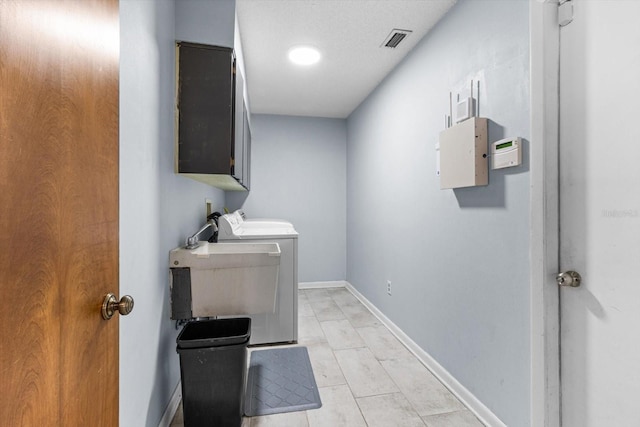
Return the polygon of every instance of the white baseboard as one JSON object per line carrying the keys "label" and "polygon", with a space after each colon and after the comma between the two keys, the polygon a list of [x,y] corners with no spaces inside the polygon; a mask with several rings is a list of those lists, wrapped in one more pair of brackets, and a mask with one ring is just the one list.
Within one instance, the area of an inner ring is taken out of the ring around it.
{"label": "white baseboard", "polygon": [[298,282],[298,289],[309,289],[330,288],[335,288],[346,287],[348,282],[344,281],[326,281],[322,282]]}
{"label": "white baseboard", "polygon": [[475,414],[482,423],[489,427],[506,427],[506,425],[490,410],[468,390],[461,384],[443,367],[438,362],[419,346],[396,325],[348,282],[345,282],[345,287],[352,293],[401,341],[442,384],[446,387],[471,411]]}
{"label": "white baseboard", "polygon": [[172,421],[176,413],[182,398],[181,382],[179,381],[175,389],[168,405],[159,423],[158,427],[170,427]]}

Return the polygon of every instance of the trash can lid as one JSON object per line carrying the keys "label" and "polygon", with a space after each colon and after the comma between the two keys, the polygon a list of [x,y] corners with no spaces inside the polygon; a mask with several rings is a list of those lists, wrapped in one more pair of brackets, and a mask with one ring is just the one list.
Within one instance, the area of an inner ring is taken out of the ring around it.
{"label": "trash can lid", "polygon": [[239,344],[248,342],[250,335],[251,318],[230,318],[228,319],[219,319],[192,321],[186,324],[176,339],[178,349],[191,348],[201,348],[218,347]]}

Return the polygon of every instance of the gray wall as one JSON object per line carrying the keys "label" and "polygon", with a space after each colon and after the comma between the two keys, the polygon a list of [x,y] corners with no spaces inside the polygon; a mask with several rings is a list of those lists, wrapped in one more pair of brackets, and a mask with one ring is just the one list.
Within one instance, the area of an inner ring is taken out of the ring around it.
{"label": "gray wall", "polygon": [[[460,89],[476,76],[481,80],[480,115],[490,119],[489,143],[505,137],[522,136],[528,148],[529,126],[529,50],[527,1],[460,0],[437,26],[348,119],[347,201],[348,280],[418,344],[433,357],[507,425],[514,427],[529,425],[529,186],[528,157],[526,150],[522,167],[490,172],[490,186],[455,190],[440,190],[435,171],[435,146],[449,108],[449,91]],[[386,295],[386,280],[392,280],[392,296]]]}
{"label": "gray wall", "polygon": [[227,204],[230,209],[243,208],[248,217],[282,218],[291,221],[299,233],[299,282],[346,280],[346,120],[266,115],[252,115],[252,164],[251,190],[248,194],[227,192]]}
{"label": "gray wall", "polygon": [[181,41],[186,41],[230,47],[234,47],[235,0],[217,0],[213,1],[193,0],[175,0],[175,39]]}
{"label": "gray wall", "polygon": [[173,174],[175,53],[174,42],[174,2],[170,0],[120,0],[120,281],[120,294],[131,294],[135,300],[135,308],[129,316],[120,318],[120,427],[157,426],[179,380],[179,363],[175,348],[176,329],[169,318],[168,281],[168,252],[182,244],[186,236],[194,232],[204,222],[205,198],[211,199],[218,210],[224,206],[224,192]]}

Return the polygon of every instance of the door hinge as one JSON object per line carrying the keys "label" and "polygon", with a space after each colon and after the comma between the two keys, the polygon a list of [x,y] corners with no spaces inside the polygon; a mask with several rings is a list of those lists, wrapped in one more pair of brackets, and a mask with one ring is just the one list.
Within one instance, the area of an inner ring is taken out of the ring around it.
{"label": "door hinge", "polygon": [[560,27],[563,27],[571,23],[573,20],[574,13],[573,8],[573,0],[565,0],[560,2],[558,8],[558,22]]}

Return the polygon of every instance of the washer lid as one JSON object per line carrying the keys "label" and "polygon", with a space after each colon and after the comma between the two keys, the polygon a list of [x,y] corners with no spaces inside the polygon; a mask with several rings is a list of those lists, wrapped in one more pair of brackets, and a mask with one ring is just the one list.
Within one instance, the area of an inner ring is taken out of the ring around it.
{"label": "washer lid", "polygon": [[223,240],[274,237],[280,236],[285,237],[293,237],[298,235],[293,225],[288,221],[276,219],[261,219],[245,220],[238,210],[232,213],[223,215],[218,219],[219,232],[218,238]]}

